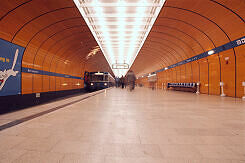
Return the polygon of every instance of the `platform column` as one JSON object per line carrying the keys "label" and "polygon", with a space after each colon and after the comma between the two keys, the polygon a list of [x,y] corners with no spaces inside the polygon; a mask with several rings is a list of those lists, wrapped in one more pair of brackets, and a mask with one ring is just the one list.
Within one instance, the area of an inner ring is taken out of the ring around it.
{"label": "platform column", "polygon": [[244,88],[244,94],[242,98],[244,101],[245,99],[245,80],[244,82],[243,80],[242,85]]}
{"label": "platform column", "polygon": [[220,82],[221,90],[221,95],[219,96],[225,97],[226,96],[224,92],[224,82]]}
{"label": "platform column", "polygon": [[200,82],[195,83],[197,84],[197,89],[196,94],[200,94]]}

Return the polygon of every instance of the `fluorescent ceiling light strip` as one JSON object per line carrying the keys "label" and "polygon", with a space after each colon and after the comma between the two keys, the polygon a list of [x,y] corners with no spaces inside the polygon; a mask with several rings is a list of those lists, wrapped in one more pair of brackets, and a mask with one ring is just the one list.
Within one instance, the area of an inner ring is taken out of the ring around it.
{"label": "fluorescent ceiling light strip", "polygon": [[[144,3],[125,3],[122,5],[120,6],[125,7],[160,7],[162,6],[157,3],[151,2],[153,3],[148,4]],[[87,9],[88,8],[91,8],[99,6],[100,7],[113,7],[117,6],[118,3],[105,3],[97,4],[90,3],[86,4]],[[85,7],[85,5],[82,4],[78,7]]]}
{"label": "fluorescent ceiling light strip", "polygon": [[[118,29],[114,29],[116,28],[112,29],[98,29],[97,32],[101,34],[106,31],[109,32],[119,32]],[[138,32],[144,32],[148,30],[140,29],[136,32],[140,33]],[[133,32],[129,29],[126,29],[125,32],[130,32],[128,33]],[[89,28],[93,28],[93,26],[89,26]],[[146,25],[141,25],[144,26]],[[138,27],[141,28],[143,27]]]}
{"label": "fluorescent ceiling light strip", "polygon": [[[135,23],[136,22],[127,22],[127,24],[125,25],[130,26],[144,26],[144,23],[143,25]],[[115,22],[110,22],[106,24],[110,26],[115,26],[119,24]],[[100,25],[100,24],[96,22],[93,22],[89,25],[91,26],[95,26]],[[153,25],[151,22],[150,25]],[[124,18],[126,17],[122,17],[120,18]],[[145,22],[147,21],[142,21]]]}
{"label": "fluorescent ceiling light strip", "polygon": [[[75,3],[85,20],[88,26],[96,40],[110,66],[112,67],[112,64],[120,64],[124,63],[129,65],[130,67],[138,54],[162,7],[165,1],[166,0],[161,0],[157,1],[153,0],[130,0],[130,2],[123,0],[119,0],[115,2],[109,4],[107,0],[74,0]],[[113,69],[115,76],[120,76],[126,74],[128,69],[118,70]]]}
{"label": "fluorescent ceiling light strip", "polygon": [[[141,45],[136,54],[133,60],[134,61],[139,52],[145,41],[152,27],[152,24],[151,27],[148,27],[148,30],[144,37],[144,39],[142,41]],[[153,25],[160,12],[162,7],[159,7],[161,8],[157,8],[155,12],[156,16],[154,18],[153,16],[151,22],[154,22],[152,23]],[[165,1],[166,0],[162,0],[158,3],[161,3],[162,6],[164,6],[163,5]],[[131,63],[130,68],[132,65]]]}
{"label": "fluorescent ceiling light strip", "polygon": [[[96,33],[97,32],[92,29],[92,26],[88,25],[90,24],[90,22],[87,16],[86,15],[85,10],[84,12],[84,7],[79,7],[77,6],[80,6],[80,4],[79,0],[74,0],[74,4],[75,3],[83,17],[85,21],[90,29],[92,33],[92,34],[99,45],[101,47],[100,40],[99,42],[98,38],[96,34]],[[107,61],[110,63],[108,57],[109,56],[104,55]],[[103,54],[105,54],[104,51],[104,50],[102,47],[101,50]]]}
{"label": "fluorescent ceiling light strip", "polygon": [[[113,17],[120,18],[154,18],[153,14],[147,15],[140,15],[130,14],[126,16],[118,14],[105,14],[104,13],[105,17],[110,18],[115,18]],[[101,16],[96,14],[88,14],[87,17],[94,18],[101,18]]]}

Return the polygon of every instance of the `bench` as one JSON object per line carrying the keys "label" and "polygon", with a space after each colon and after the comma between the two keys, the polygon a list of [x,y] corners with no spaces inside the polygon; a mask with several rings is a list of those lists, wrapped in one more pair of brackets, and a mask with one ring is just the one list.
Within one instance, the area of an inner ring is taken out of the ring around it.
{"label": "bench", "polygon": [[167,85],[167,89],[168,87],[169,89],[172,88],[174,90],[181,91],[196,92],[197,90],[197,83],[168,83]]}

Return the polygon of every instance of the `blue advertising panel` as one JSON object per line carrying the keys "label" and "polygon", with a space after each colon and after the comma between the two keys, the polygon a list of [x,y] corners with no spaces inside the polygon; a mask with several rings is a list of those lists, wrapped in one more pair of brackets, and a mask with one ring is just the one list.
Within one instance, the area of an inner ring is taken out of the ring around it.
{"label": "blue advertising panel", "polygon": [[24,50],[24,48],[4,40],[0,39],[0,96],[14,95],[21,94],[21,63]]}

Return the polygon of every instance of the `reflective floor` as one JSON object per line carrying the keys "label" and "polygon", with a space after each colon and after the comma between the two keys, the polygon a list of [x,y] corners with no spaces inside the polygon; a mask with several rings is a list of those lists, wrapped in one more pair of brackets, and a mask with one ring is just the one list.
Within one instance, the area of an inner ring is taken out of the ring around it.
{"label": "reflective floor", "polygon": [[[245,163],[245,103],[238,99],[226,97],[224,98],[218,96],[198,95],[190,93],[158,90],[154,91],[144,88],[137,88],[132,92],[125,90],[113,88],[102,93],[65,107],[55,111],[41,116],[4,130],[0,131],[0,162],[18,162],[29,163],[38,162],[45,163],[49,162],[86,163]],[[69,103],[69,98],[64,101]],[[43,105],[38,107],[46,108]]]}

